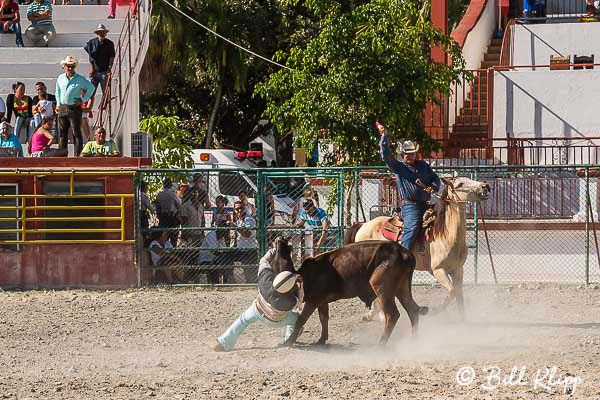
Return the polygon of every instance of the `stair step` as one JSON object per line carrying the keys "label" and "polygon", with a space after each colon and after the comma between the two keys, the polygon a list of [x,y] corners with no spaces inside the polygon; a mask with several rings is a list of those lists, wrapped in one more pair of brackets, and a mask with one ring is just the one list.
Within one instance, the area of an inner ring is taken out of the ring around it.
{"label": "stair step", "polygon": [[[49,63],[8,64],[0,64],[0,78],[10,78],[14,80],[18,80],[22,78],[27,78],[41,76],[58,76],[64,72],[59,62],[51,62]],[[80,61],[77,71],[86,77],[90,69],[90,65],[87,57]]]}
{"label": "stair step", "polygon": [[501,46],[502,44],[502,38],[493,38],[490,43],[491,46]]}
{"label": "stair step", "polygon": [[501,52],[501,46],[489,46],[487,50],[487,53],[496,54],[500,54]]}
{"label": "stair step", "polygon": [[[63,33],[57,32],[56,36],[53,38],[48,47],[52,48],[57,47],[81,47],[90,39],[94,36],[93,33]],[[15,38],[14,34],[2,34],[0,37],[0,47],[16,47]],[[118,42],[119,32],[114,33],[112,32],[106,36],[116,44]],[[34,47],[31,41],[26,36],[23,31],[23,36],[25,47]],[[61,57],[56,61],[60,61]]]}
{"label": "stair step", "polygon": [[499,64],[499,61],[483,61],[481,64],[481,68],[484,69],[486,69],[495,66]]}
{"label": "stair step", "polygon": [[483,108],[479,109],[476,107],[472,108],[461,108],[459,116],[467,116],[471,118],[475,118],[477,117],[482,118],[486,117],[486,114],[487,110]]}
{"label": "stair step", "polygon": [[69,54],[78,59],[80,63],[88,60],[88,56],[82,46],[77,48],[71,47],[58,48],[54,47],[43,48],[27,47],[23,48],[9,47],[5,47],[0,50],[2,56],[0,58],[0,69],[4,68],[9,65],[19,65],[30,64],[34,60],[39,60],[42,62],[48,62],[55,59],[57,54]]}
{"label": "stair step", "polygon": [[500,53],[486,53],[484,56],[484,62],[487,61],[499,62],[500,58]]}
{"label": "stair step", "polygon": [[471,135],[475,134],[476,135],[484,132],[487,133],[487,128],[488,128],[487,124],[485,125],[456,125],[456,123],[453,127],[453,131],[456,133],[467,134]]}
{"label": "stair step", "polygon": [[455,126],[458,125],[483,125],[487,126],[487,116],[485,115],[478,115],[474,114],[468,115],[460,113],[462,114],[458,116],[455,119]]}

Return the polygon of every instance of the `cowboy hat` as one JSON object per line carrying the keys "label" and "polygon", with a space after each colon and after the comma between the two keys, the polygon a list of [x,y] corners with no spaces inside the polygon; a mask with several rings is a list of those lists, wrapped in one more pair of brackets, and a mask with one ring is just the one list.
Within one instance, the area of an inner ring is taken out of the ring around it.
{"label": "cowboy hat", "polygon": [[275,278],[273,282],[273,288],[279,293],[287,293],[293,289],[297,278],[295,274],[289,271],[283,271],[278,274]]}
{"label": "cowboy hat", "polygon": [[109,31],[105,26],[105,25],[100,23],[94,32],[95,33],[101,32],[105,32],[108,33]]}
{"label": "cowboy hat", "polygon": [[414,143],[413,141],[406,141],[402,144],[401,149],[401,153],[404,154],[409,154],[418,152],[419,148],[419,145]]}
{"label": "cowboy hat", "polygon": [[75,57],[71,56],[68,56],[60,62],[62,66],[69,65],[75,65],[75,67],[77,67],[79,62]]}

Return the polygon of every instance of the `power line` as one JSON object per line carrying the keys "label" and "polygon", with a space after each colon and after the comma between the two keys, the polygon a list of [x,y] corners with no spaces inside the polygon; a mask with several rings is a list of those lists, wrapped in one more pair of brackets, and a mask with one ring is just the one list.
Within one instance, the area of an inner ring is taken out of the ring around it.
{"label": "power line", "polygon": [[241,46],[221,35],[202,24],[176,7],[167,0],[161,0],[165,3],[181,14],[188,19],[201,27],[214,35],[222,39],[228,43],[240,49],[245,52],[255,56],[263,60],[282,68],[290,70],[292,69],[284,65],[278,63],[270,59],[260,55],[252,51]]}

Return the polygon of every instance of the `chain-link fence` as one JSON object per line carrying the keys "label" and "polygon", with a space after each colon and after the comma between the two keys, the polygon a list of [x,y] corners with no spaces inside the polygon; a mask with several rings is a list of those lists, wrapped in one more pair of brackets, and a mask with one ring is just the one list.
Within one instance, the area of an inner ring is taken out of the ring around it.
{"label": "chain-link fence", "polygon": [[[381,215],[390,215],[399,204],[394,177],[384,168],[333,168],[287,169],[264,168],[257,169],[145,170],[139,171],[136,180],[138,266],[152,271],[153,284],[250,284],[256,282],[258,261],[277,235],[291,237],[294,249],[294,262],[299,265],[304,257],[341,246],[345,229],[356,222],[363,222]],[[583,283],[600,282],[600,269],[595,238],[598,202],[597,181],[598,170],[588,166],[534,167],[479,166],[455,168],[458,174],[477,180],[485,180],[492,189],[488,200],[479,204],[467,204],[467,244],[469,252],[464,268],[466,283],[549,282]],[[415,275],[415,283],[432,283],[436,280],[425,271]],[[439,175],[450,174],[454,171],[437,168]]]}

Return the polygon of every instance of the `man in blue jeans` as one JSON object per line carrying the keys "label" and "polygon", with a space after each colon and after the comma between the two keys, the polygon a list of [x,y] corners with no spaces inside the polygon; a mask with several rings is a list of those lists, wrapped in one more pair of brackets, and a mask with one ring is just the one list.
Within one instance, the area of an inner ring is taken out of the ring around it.
{"label": "man in blue jeans", "polygon": [[271,327],[286,327],[284,341],[288,339],[293,332],[299,314],[292,310],[300,304],[301,300],[300,290],[296,285],[299,275],[288,271],[283,271],[276,275],[271,268],[271,264],[276,252],[275,248],[271,248],[261,259],[259,263],[258,280],[258,296],[249,308],[241,314],[238,318],[227,330],[224,334],[208,343],[209,347],[218,352],[233,350],[240,336],[249,325],[255,322],[260,321]]}
{"label": "man in blue jeans", "polygon": [[16,43],[17,47],[24,47],[21,29],[20,20],[19,6],[15,0],[0,0],[0,33],[14,33],[16,37]]}
{"label": "man in blue jeans", "polygon": [[438,191],[440,187],[440,179],[426,161],[416,159],[419,146],[411,141],[404,141],[401,150],[403,161],[399,161],[394,158],[391,152],[385,126],[375,123],[381,135],[380,144],[380,150],[381,156],[389,168],[396,176],[397,184],[404,227],[400,244],[411,251],[418,237],[422,223],[423,215],[429,206],[432,191]]}

